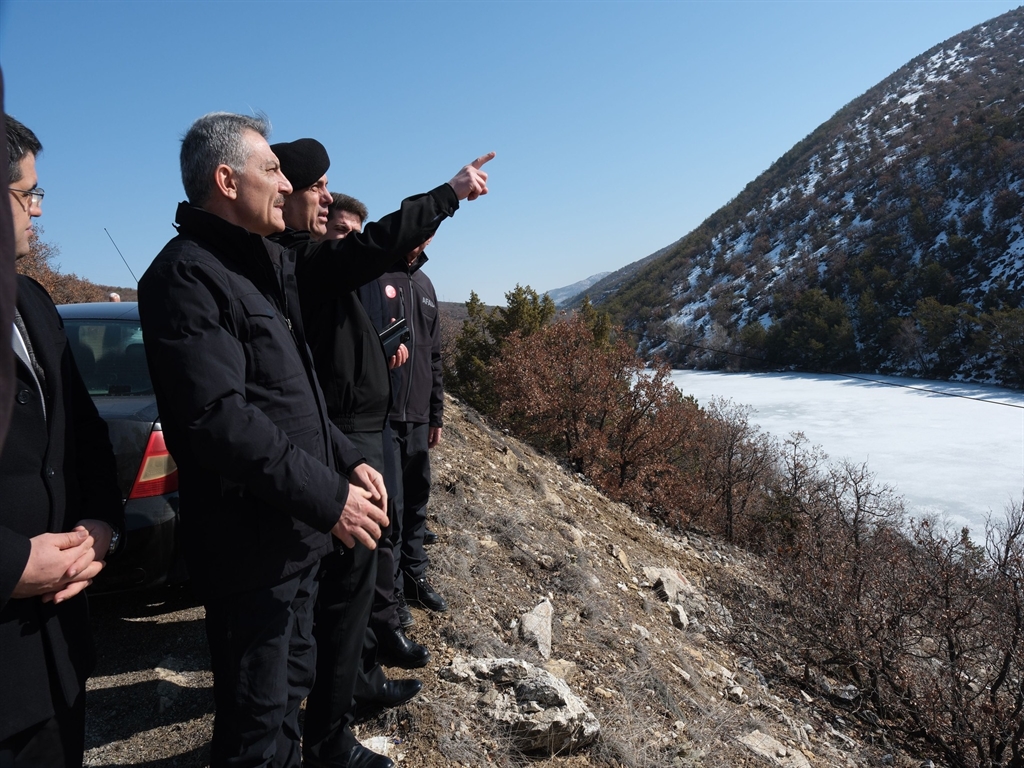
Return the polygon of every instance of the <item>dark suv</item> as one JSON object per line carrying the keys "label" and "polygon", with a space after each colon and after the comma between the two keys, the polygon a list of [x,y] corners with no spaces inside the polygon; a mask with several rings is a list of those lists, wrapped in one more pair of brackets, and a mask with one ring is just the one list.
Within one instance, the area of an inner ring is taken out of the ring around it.
{"label": "dark suv", "polygon": [[90,590],[96,592],[140,589],[185,579],[177,541],[178,509],[178,469],[166,449],[144,351],[137,304],[129,301],[64,305],[59,306],[72,354],[100,414],[107,423],[117,463],[118,478],[125,506],[126,530],[124,548],[99,575]]}

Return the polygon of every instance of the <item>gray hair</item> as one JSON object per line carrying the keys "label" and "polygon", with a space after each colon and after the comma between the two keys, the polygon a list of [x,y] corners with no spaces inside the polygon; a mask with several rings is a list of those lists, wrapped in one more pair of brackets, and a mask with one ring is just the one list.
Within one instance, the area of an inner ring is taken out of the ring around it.
{"label": "gray hair", "polygon": [[201,117],[194,122],[183,137],[180,158],[183,185],[190,204],[198,206],[205,204],[213,194],[214,172],[219,165],[227,165],[238,173],[242,170],[250,154],[250,148],[243,138],[246,131],[254,131],[266,139],[270,133],[270,122],[264,115],[247,116],[224,112],[214,112]]}

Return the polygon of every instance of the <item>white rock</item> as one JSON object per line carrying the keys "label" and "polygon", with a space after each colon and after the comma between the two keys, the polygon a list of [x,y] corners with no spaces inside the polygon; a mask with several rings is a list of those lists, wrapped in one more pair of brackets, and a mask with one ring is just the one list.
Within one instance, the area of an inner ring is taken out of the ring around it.
{"label": "white rock", "polygon": [[783,768],[811,768],[811,764],[801,752],[795,750],[791,751],[773,737],[758,730],[754,731],[738,738],[738,741],[773,765]]}
{"label": "white rock", "polygon": [[550,658],[552,647],[552,627],[553,607],[550,601],[545,598],[530,612],[522,616],[519,628],[521,637],[526,641],[535,644],[542,657],[546,659]]}
{"label": "white rock", "polygon": [[361,742],[362,746],[380,755],[389,755],[391,745],[389,739],[385,736],[375,736]]}
{"label": "white rock", "polygon": [[741,686],[732,686],[727,691],[727,698],[734,703],[745,703],[748,699],[748,697]]}
{"label": "white rock", "polygon": [[693,595],[696,591],[684,575],[675,569],[647,567],[643,569],[644,577],[653,584],[655,590],[664,601],[671,603],[680,603],[683,598]]}
{"label": "white rock", "polygon": [[517,659],[467,659],[457,656],[449,666],[440,670],[440,676],[449,681],[467,683],[478,690],[481,684],[494,686],[504,692],[497,697],[488,697],[490,714],[506,729],[515,745],[524,753],[544,753],[550,755],[574,751],[590,744],[600,735],[600,724],[581,699],[574,694],[566,683],[543,670]]}

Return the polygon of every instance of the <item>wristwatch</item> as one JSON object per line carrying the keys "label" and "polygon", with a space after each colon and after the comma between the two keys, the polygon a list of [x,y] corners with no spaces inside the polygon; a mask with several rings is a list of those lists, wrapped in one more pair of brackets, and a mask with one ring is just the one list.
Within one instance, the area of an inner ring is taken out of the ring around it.
{"label": "wristwatch", "polygon": [[112,533],[108,550],[107,557],[113,556],[119,547],[121,540],[121,533],[118,528],[112,527]]}

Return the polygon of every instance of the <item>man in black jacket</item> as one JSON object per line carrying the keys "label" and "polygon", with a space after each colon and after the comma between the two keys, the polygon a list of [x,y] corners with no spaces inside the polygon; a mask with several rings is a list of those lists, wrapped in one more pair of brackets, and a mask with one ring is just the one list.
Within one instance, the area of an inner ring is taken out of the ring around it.
{"label": "man in black jacket", "polygon": [[[299,707],[311,686],[316,663],[311,620],[316,591],[315,574],[320,558],[333,550],[332,535],[351,548],[357,540],[372,550],[386,522],[386,493],[380,476],[330,421],[303,332],[295,275],[296,256],[264,238],[284,229],[282,207],[291,188],[266,140],[267,124],[261,119],[216,112],[196,120],[181,142],[182,178],[190,202],[178,205],[178,233],[156,258],[139,283],[139,307],[147,356],[168,447],[179,467],[183,543],[193,586],[204,601],[217,708],[211,754],[212,766],[299,766]],[[421,232],[418,222],[404,222],[382,232],[378,249],[403,241],[402,226]],[[325,285],[338,281],[339,264],[325,260],[311,266]]]}
{"label": "man in black jacket", "polygon": [[396,524],[400,531],[400,542],[395,543],[396,587],[403,598],[426,609],[439,612],[447,611],[447,603],[428,581],[426,572],[429,560],[423,544],[427,530],[426,512],[431,482],[429,453],[441,440],[443,420],[443,390],[440,345],[440,320],[434,287],[422,268],[427,259],[425,249],[431,243],[429,239],[409,252],[377,281],[386,313],[394,317],[405,317],[410,329],[411,338],[408,344],[408,360],[395,379],[395,406],[390,415],[390,424],[399,447],[402,481],[400,521]]}
{"label": "man in black jacket", "polygon": [[[61,321],[49,296],[37,282],[18,276],[14,321],[15,385],[9,435],[0,456],[0,765],[81,766],[84,746],[85,681],[95,661],[86,598],[82,592],[116,548],[124,522],[113,454],[105,423],[100,418],[75,365]],[[29,255],[32,218],[41,215],[42,189],[38,189],[35,158],[42,148],[35,135],[18,121],[7,116],[5,133],[10,162],[7,169],[16,258]]]}
{"label": "man in black jacket", "polygon": [[[416,210],[433,213],[431,228],[421,234],[428,237],[476,186],[484,184],[487,176],[474,164],[464,167],[452,182],[403,203],[403,210],[367,227],[366,231],[341,240],[325,240],[331,196],[327,191],[328,154],[320,142],[308,138],[271,146],[294,190],[285,200],[284,218],[287,229],[272,239],[296,253],[298,283],[304,324],[331,421],[354,442],[374,468],[384,470],[383,433],[390,402],[390,383],[387,363],[378,335],[353,290],[373,279],[392,263],[395,254],[369,251],[363,243],[380,239],[379,229],[395,218]],[[377,641],[368,625],[378,574],[391,578],[392,566],[378,572],[376,551],[357,544],[324,558],[320,570],[314,634],[318,645],[317,678],[307,703],[303,745],[304,762],[310,766],[343,765],[348,754],[348,765],[391,766],[390,759],[361,750],[350,730],[359,706],[362,714],[404,703],[420,691],[420,680],[387,680],[376,661]],[[309,267],[324,259],[340,263],[345,272],[328,290]],[[404,650],[414,666],[422,666],[430,658],[426,649],[405,639],[396,620],[397,631],[405,642]]]}
{"label": "man in black jacket", "polygon": [[[16,291],[15,284],[15,256],[12,235],[11,213],[6,206],[0,205],[0,327],[6,327],[12,322]],[[0,346],[0,449],[2,449],[9,424],[14,383],[14,360],[13,351]],[[0,70],[0,134],[6,135],[4,124],[3,101],[4,88],[2,70]],[[6,143],[0,145],[0,169],[9,167]]]}

